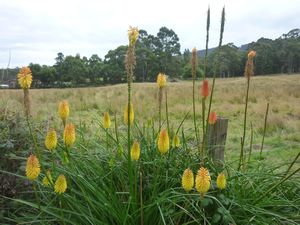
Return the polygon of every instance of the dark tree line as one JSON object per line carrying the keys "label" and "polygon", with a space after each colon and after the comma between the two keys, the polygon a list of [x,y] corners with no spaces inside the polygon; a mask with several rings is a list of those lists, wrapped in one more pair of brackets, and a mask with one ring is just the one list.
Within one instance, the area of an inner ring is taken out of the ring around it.
{"label": "dark tree line", "polygon": [[[243,76],[244,66],[247,56],[248,49],[256,50],[257,54],[255,61],[255,74],[262,74],[287,73],[295,73],[300,72],[300,29],[295,29],[274,40],[263,38],[239,48],[232,43],[227,44],[222,46],[219,51],[216,49],[210,49],[207,64],[207,76],[212,76],[216,65],[219,65],[216,69],[217,75],[221,77]],[[115,49],[108,52],[102,60],[96,53],[89,58],[84,56],[82,57],[78,54],[75,56],[66,56],[62,53],[58,53],[53,66],[49,66],[32,63],[28,64],[33,73],[34,81],[33,85],[37,87],[56,87],[77,86],[100,85],[120,83],[126,81],[126,76],[124,63],[127,46],[120,46]],[[181,53],[179,39],[176,33],[171,29],[162,26],[156,36],[149,34],[144,30],[140,30],[140,35],[136,47],[136,58],[135,81],[139,82],[154,81],[159,72],[165,72],[171,79],[180,78],[184,79],[191,77],[191,66],[190,64],[191,52],[188,48]],[[18,69],[14,68],[2,74],[2,82],[6,80],[14,79]],[[197,74],[199,77],[203,72],[203,51],[199,51],[199,60]]]}

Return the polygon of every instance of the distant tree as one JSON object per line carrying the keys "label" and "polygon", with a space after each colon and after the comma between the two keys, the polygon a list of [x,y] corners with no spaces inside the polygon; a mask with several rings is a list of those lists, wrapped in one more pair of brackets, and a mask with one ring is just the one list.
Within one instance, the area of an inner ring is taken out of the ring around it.
{"label": "distant tree", "polygon": [[74,58],[74,56],[66,56],[62,64],[61,65],[61,71],[62,75],[61,80],[65,82],[71,82],[74,84],[83,84],[87,82],[87,78],[88,70],[84,62],[80,57],[81,56],[77,54]]}
{"label": "distant tree", "polygon": [[42,68],[40,64],[37,64],[31,63],[30,62],[29,67],[32,73],[34,81],[35,80],[40,80],[40,74],[41,68]]}
{"label": "distant tree", "polygon": [[185,65],[191,62],[191,51],[189,49],[185,49],[183,53],[183,64]]}
{"label": "distant tree", "polygon": [[224,45],[219,49],[220,50],[216,49],[208,56],[208,70],[210,75],[213,75],[214,67],[216,67],[217,74],[221,77],[229,77],[242,75],[241,56],[239,50],[233,43],[229,43],[229,44]]}
{"label": "distant tree", "polygon": [[171,29],[165,28],[167,27],[162,27],[157,34],[157,38],[158,42],[156,44],[156,52],[159,59],[161,71],[171,75],[176,73],[176,69],[174,69],[174,60],[172,63],[172,57],[175,56],[181,55],[180,50],[180,46],[179,39],[176,33]]}
{"label": "distant tree", "polygon": [[136,45],[136,60],[137,62],[135,71],[136,77],[135,76],[137,82],[146,81],[153,81],[160,70],[158,57],[156,55],[156,46],[158,41],[157,38],[152,35],[148,35],[148,33],[144,30],[140,30],[140,33],[138,41]]}
{"label": "distant tree", "polygon": [[274,73],[274,64],[275,50],[273,47],[273,41],[270,39],[261,38],[256,42],[252,43],[249,45],[249,49],[251,49],[255,50],[257,54],[255,60],[255,70],[256,74],[270,74]]}
{"label": "distant tree", "polygon": [[59,52],[57,55],[57,57],[55,59],[55,64],[54,66],[57,72],[56,77],[57,80],[61,80],[62,78],[62,65],[65,59],[65,55],[64,57],[63,53]]}
{"label": "distant tree", "polygon": [[39,73],[39,78],[43,85],[44,86],[48,86],[55,82],[56,74],[57,72],[55,68],[56,67],[43,65]]}
{"label": "distant tree", "polygon": [[104,64],[102,60],[97,54],[93,54],[88,61],[88,71],[89,69],[88,76],[89,78],[92,83],[103,83],[103,76]]}
{"label": "distant tree", "polygon": [[126,52],[128,47],[126,46],[120,46],[114,50],[110,50],[105,56],[104,63],[106,65],[104,68],[104,80],[111,84],[118,83],[119,83],[126,80],[125,66],[124,64]]}

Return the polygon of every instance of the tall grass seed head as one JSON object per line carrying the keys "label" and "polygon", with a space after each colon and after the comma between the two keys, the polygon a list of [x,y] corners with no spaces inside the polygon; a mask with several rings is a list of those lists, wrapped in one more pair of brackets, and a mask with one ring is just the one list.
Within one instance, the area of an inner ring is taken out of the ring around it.
{"label": "tall grass seed head", "polygon": [[194,185],[194,176],[192,170],[188,168],[188,169],[185,170],[182,176],[182,186],[186,192],[187,192],[191,191]]}
{"label": "tall grass seed head", "polygon": [[42,183],[44,186],[48,186],[53,183],[53,182],[50,170],[48,170],[47,169],[46,174],[43,179],[42,182]]}
{"label": "tall grass seed head", "polygon": [[176,148],[180,147],[180,139],[178,135],[176,133],[173,138],[173,142],[172,143],[173,147],[177,147]]}
{"label": "tall grass seed head", "polygon": [[206,80],[203,80],[203,83],[201,89],[201,96],[204,98],[208,97],[210,92],[209,87],[209,85],[208,80],[204,79]]}
{"label": "tall grass seed head", "polygon": [[68,147],[71,147],[74,143],[76,139],[75,134],[75,128],[73,124],[71,123],[67,124],[66,125],[64,131],[63,137],[65,145]]}
{"label": "tall grass seed head", "polygon": [[[132,103],[130,103],[130,107],[129,112],[130,110],[129,114],[130,118],[130,124],[133,124],[134,118],[134,111]],[[128,117],[128,105],[127,103],[124,111],[124,122],[127,126],[128,124],[128,120],[129,122]]]}
{"label": "tall grass seed head", "polygon": [[31,87],[32,79],[32,75],[31,71],[29,67],[22,67],[19,71],[18,76],[17,74],[18,80],[18,82],[21,88],[24,89],[29,89]]}
{"label": "tall grass seed head", "polygon": [[201,167],[198,171],[196,177],[196,182],[195,186],[197,191],[201,194],[202,198],[207,193],[210,187],[211,177],[210,177],[208,169]]}
{"label": "tall grass seed head", "polygon": [[130,45],[134,45],[136,42],[139,36],[139,31],[137,27],[134,27],[130,26],[128,31],[128,35],[129,43]]}
{"label": "tall grass seed head", "polygon": [[168,133],[166,129],[164,129],[160,132],[157,143],[158,147],[158,151],[159,150],[161,154],[164,154],[168,152],[170,145],[169,137]]}
{"label": "tall grass seed head", "polygon": [[157,76],[157,84],[159,88],[162,88],[166,86],[167,82],[166,75],[163,73],[159,73]]}
{"label": "tall grass seed head", "polygon": [[214,125],[216,123],[217,119],[217,115],[215,111],[211,111],[213,112],[210,112],[209,117],[209,121],[208,121],[210,125]]}
{"label": "tall grass seed head", "polygon": [[34,180],[39,176],[40,172],[40,164],[38,159],[35,155],[31,154],[28,158],[27,160],[26,169],[26,175],[29,180]]}
{"label": "tall grass seed head", "polygon": [[59,103],[58,112],[60,117],[64,122],[69,116],[69,111],[70,111],[68,102],[65,100],[64,100]]}
{"label": "tall grass seed head", "polygon": [[216,181],[217,187],[222,190],[226,188],[226,177],[224,173],[222,172],[223,173],[219,173],[219,174]]}
{"label": "tall grass seed head", "polygon": [[65,192],[67,188],[67,182],[65,176],[62,174],[60,174],[57,179],[54,186],[54,189],[56,193],[61,194]]}
{"label": "tall grass seed head", "polygon": [[107,112],[105,112],[103,118],[103,126],[106,130],[107,129],[111,126],[111,122],[109,113]]}
{"label": "tall grass seed head", "polygon": [[136,161],[139,160],[141,151],[140,148],[140,146],[138,142],[136,141],[135,140],[131,148],[131,159]]}
{"label": "tall grass seed head", "polygon": [[57,145],[57,135],[55,130],[54,129],[50,129],[47,134],[45,140],[45,145],[47,149],[51,151],[55,149]]}

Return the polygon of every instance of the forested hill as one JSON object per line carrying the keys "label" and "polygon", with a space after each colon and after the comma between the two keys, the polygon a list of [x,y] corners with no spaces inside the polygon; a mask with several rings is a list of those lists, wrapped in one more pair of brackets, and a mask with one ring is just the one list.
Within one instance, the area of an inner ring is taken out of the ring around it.
{"label": "forested hill", "polygon": [[[300,29],[294,29],[274,40],[265,38],[238,47],[231,43],[223,45],[219,50],[216,48],[209,49],[207,76],[212,76],[212,69],[216,61],[219,61],[218,76],[225,77],[242,76],[248,50],[252,49],[257,51],[257,56],[255,59],[255,74],[296,73],[300,73]],[[126,75],[124,63],[127,46],[123,45],[108,52],[102,60],[96,53],[89,58],[77,54],[75,57],[70,55],[66,56],[62,53],[58,53],[55,59],[55,64],[51,66],[38,64],[38,62],[34,62],[29,65],[32,71],[34,79],[33,86],[38,87],[54,87],[77,86],[99,85],[120,83],[126,81]],[[191,53],[191,49],[185,49],[182,53],[180,47],[180,40],[177,34],[171,29],[162,26],[156,35],[149,34],[144,30],[140,30],[140,35],[136,47],[136,59],[137,63],[135,71],[135,81],[139,82],[150,81],[154,81],[159,72],[164,72],[171,78],[189,78],[191,75],[191,67],[190,63]],[[13,84],[18,70],[18,68],[12,69],[4,69],[0,72],[1,77],[0,83],[8,83]],[[203,72],[203,59],[205,50],[198,51],[199,59],[197,74],[199,77]]]}
{"label": "forested hill", "polygon": [[[286,73],[296,73],[300,71],[300,29],[294,29],[289,32],[285,34],[274,40],[266,38],[261,38],[255,42],[250,43],[242,45],[239,48],[232,43],[222,46],[220,54],[221,60],[220,59],[221,65],[221,74],[229,76],[233,76],[240,75],[237,73],[238,69],[233,67],[232,62],[236,62],[237,64],[242,63],[241,67],[246,60],[245,53],[250,49],[257,51],[257,55],[255,63],[255,67],[256,73],[261,75],[265,74]],[[209,56],[213,60],[208,60],[212,62],[216,56],[216,48],[208,49]],[[205,57],[205,50],[200,50],[197,54],[201,57]]]}

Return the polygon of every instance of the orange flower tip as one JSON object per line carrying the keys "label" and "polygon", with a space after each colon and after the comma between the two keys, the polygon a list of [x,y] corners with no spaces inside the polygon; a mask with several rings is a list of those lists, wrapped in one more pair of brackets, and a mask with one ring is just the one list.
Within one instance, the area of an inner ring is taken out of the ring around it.
{"label": "orange flower tip", "polygon": [[103,126],[106,130],[107,129],[111,126],[111,122],[109,113],[107,112],[104,113],[103,122]]}
{"label": "orange flower tip", "polygon": [[55,192],[59,194],[61,194],[65,192],[67,188],[67,182],[65,177],[62,173],[61,175],[59,175],[55,183],[54,188]]}
{"label": "orange flower tip", "polygon": [[191,191],[194,185],[194,176],[192,170],[188,168],[188,169],[185,170],[182,176],[182,185],[183,189],[187,192]]}
{"label": "orange flower tip", "polygon": [[38,159],[35,155],[31,154],[28,158],[27,160],[26,169],[26,175],[29,180],[36,180],[40,173],[40,164]]}
{"label": "orange flower tip", "polygon": [[55,130],[54,129],[50,129],[47,134],[45,140],[45,145],[47,149],[51,151],[55,149],[57,145],[57,135]]}
{"label": "orange flower tip", "polygon": [[18,80],[18,82],[21,88],[24,89],[29,89],[31,87],[32,79],[32,75],[31,71],[29,67],[22,67],[19,71],[18,76],[17,74]]}
{"label": "orange flower tip", "polygon": [[208,80],[204,79],[206,80],[203,80],[203,82],[201,92],[202,97],[205,98],[209,96],[209,90],[210,92],[209,87],[209,85]]}
{"label": "orange flower tip", "polygon": [[248,58],[251,59],[253,59],[256,55],[256,51],[252,50],[248,53]]}
{"label": "orange flower tip", "polygon": [[141,151],[140,148],[140,146],[138,142],[136,141],[134,141],[134,142],[131,149],[131,159],[135,161],[139,160]]}
{"label": "orange flower tip", "polygon": [[73,124],[71,123],[67,124],[66,124],[64,131],[64,135],[63,136],[64,142],[67,147],[71,147],[74,143],[76,139],[75,134],[75,128]]}
{"label": "orange flower tip", "polygon": [[159,88],[161,88],[165,87],[167,83],[167,79],[165,74],[163,73],[159,73],[157,77],[157,84]]}
{"label": "orange flower tip", "polygon": [[210,125],[214,125],[215,124],[217,120],[217,116],[216,112],[212,111],[211,113],[210,111],[209,119],[209,123]]}
{"label": "orange flower tip", "polygon": [[163,154],[167,153],[170,147],[169,138],[169,137],[168,133],[166,129],[163,129],[160,133],[158,139],[157,146],[158,144],[158,150],[159,150],[161,154]]}
{"label": "orange flower tip", "polygon": [[58,111],[60,117],[64,122],[69,116],[69,111],[70,111],[68,102],[65,99],[63,102],[62,100],[59,104]]}

